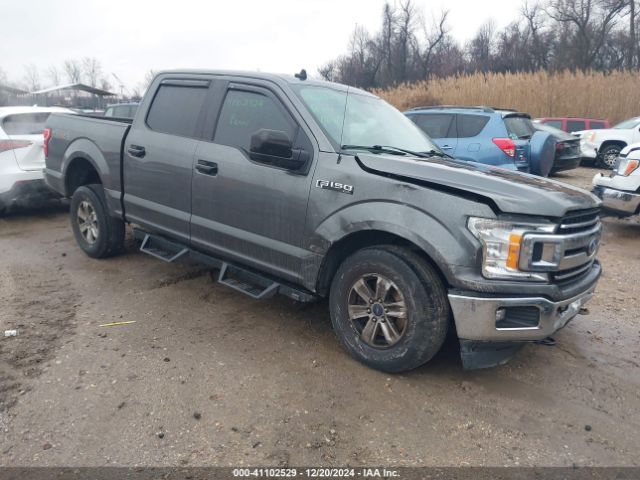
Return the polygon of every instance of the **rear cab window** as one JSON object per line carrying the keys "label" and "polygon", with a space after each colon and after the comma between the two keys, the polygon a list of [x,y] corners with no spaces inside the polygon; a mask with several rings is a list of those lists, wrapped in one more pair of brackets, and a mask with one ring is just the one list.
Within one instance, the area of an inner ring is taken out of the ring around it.
{"label": "rear cab window", "polygon": [[194,84],[197,82],[185,82],[183,86],[178,82],[174,83],[161,84],[154,97],[146,118],[147,127],[155,131],[180,136],[194,138],[198,137],[198,128],[200,124],[200,117],[205,105],[205,101],[208,91],[208,82],[204,82],[200,85]]}
{"label": "rear cab window", "polygon": [[432,114],[413,114],[408,117],[432,139],[449,138],[455,138],[457,135],[455,125],[455,114],[447,114],[436,113]]}
{"label": "rear cab window", "polygon": [[504,122],[510,137],[515,140],[520,139],[530,139],[536,131],[530,118],[523,116],[515,116],[509,116],[504,118]]}
{"label": "rear cab window", "polygon": [[467,114],[457,114],[457,136],[460,138],[467,138],[474,137],[480,134],[489,121],[489,116],[485,115]]}
{"label": "rear cab window", "polygon": [[597,121],[592,121],[591,120],[589,129],[602,129],[606,128],[606,126],[605,122]]}
{"label": "rear cab window", "polygon": [[5,117],[2,123],[2,128],[7,135],[33,135],[42,134],[47,120],[50,115],[50,112],[40,112],[36,113],[26,113],[12,114]]}

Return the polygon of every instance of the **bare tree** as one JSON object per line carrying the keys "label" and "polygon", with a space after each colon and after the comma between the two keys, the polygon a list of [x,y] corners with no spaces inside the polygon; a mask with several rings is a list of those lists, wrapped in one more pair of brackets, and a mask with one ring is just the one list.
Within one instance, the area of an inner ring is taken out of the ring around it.
{"label": "bare tree", "polygon": [[0,66],[0,84],[8,85],[8,78],[6,72]]}
{"label": "bare tree", "polygon": [[85,57],[82,61],[82,69],[86,80],[89,85],[93,87],[97,87],[102,72],[102,68],[100,62],[94,57]]}
{"label": "bare tree", "polygon": [[39,90],[41,87],[40,77],[38,69],[35,64],[31,63],[24,66],[25,72],[24,80],[28,90],[33,92]]}
{"label": "bare tree", "polygon": [[637,47],[636,28],[636,0],[629,0],[629,44],[627,56],[627,68],[631,69],[635,68],[636,64],[636,51]]}
{"label": "bare tree", "polygon": [[70,60],[65,60],[63,68],[69,82],[73,84],[81,82],[82,74],[82,67],[79,61],[74,59],[68,59]]}
{"label": "bare tree", "polygon": [[616,23],[620,13],[627,5],[628,0],[552,0],[547,11],[548,15],[556,21],[567,26],[570,37],[569,46],[574,49],[576,61],[575,67],[584,70],[592,68],[608,37]]}
{"label": "bare tree", "polygon": [[485,72],[491,70],[492,64],[492,52],[494,44],[495,24],[494,20],[489,20],[481,26],[473,39],[469,43],[467,49],[470,60],[470,66],[472,70]]}
{"label": "bare tree", "polygon": [[60,76],[58,68],[53,65],[48,67],[46,71],[46,75],[49,80],[50,84],[54,86],[60,85]]}
{"label": "bare tree", "polygon": [[145,73],[144,82],[144,90],[146,90],[151,84],[156,75],[156,71],[152,70],[154,69],[150,69]]}
{"label": "bare tree", "polygon": [[434,53],[438,47],[445,39],[448,34],[447,21],[449,10],[443,10],[440,14],[438,20],[433,22],[434,24],[433,28],[430,33],[424,23],[423,26],[424,32],[426,40],[426,43],[422,57],[423,75],[427,77],[431,75],[430,67]]}

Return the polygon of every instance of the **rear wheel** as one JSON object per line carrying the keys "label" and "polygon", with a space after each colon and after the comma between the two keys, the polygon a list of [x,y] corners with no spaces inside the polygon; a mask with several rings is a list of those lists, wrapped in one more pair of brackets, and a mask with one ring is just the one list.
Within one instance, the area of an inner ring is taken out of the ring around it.
{"label": "rear wheel", "polygon": [[73,194],[70,205],[70,217],[72,229],[77,242],[84,252],[92,258],[102,258],[114,255],[122,250],[124,239],[124,222],[120,219],[109,216],[103,188],[99,183],[80,187]]}
{"label": "rear wheel", "polygon": [[619,145],[610,145],[603,149],[599,154],[597,159],[600,166],[604,168],[611,169],[613,168],[618,157],[623,147]]}
{"label": "rear wheel", "polygon": [[330,307],[333,326],[338,338],[352,356],[370,367],[389,372],[400,372],[413,369],[429,361],[439,350],[445,339],[449,322],[449,308],[445,289],[437,273],[421,258],[410,251],[391,246],[362,249],[343,262],[333,279],[330,294]]}

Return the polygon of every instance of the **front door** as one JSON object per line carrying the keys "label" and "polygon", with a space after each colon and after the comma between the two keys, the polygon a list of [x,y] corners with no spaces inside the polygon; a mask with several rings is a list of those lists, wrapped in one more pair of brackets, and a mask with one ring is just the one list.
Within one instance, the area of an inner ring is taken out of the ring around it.
{"label": "front door", "polygon": [[[268,271],[275,275],[296,282],[303,278],[302,264],[308,253],[302,248],[308,199],[312,175],[310,170],[315,155],[310,133],[304,128],[289,101],[274,88],[256,81],[251,83],[230,83],[220,97],[221,105],[215,132],[211,132],[211,141],[203,141],[198,145],[193,168],[191,242],[194,247],[231,260]],[[276,132],[280,138],[291,139],[294,154],[308,160],[302,167],[293,169],[282,163],[257,156],[252,153],[258,132]]]}

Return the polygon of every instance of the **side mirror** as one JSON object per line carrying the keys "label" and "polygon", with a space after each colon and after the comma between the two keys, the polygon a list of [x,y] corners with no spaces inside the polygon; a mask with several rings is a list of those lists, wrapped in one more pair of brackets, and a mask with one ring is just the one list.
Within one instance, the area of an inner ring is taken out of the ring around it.
{"label": "side mirror", "polygon": [[250,153],[255,154],[284,159],[291,159],[293,155],[293,145],[287,134],[282,131],[264,129],[260,129],[251,136],[250,143]]}
{"label": "side mirror", "polygon": [[288,136],[286,132],[267,129],[260,129],[251,136],[249,156],[254,161],[297,171],[302,171],[304,166],[308,163],[310,157],[306,151],[299,149],[293,149],[293,142]]}

